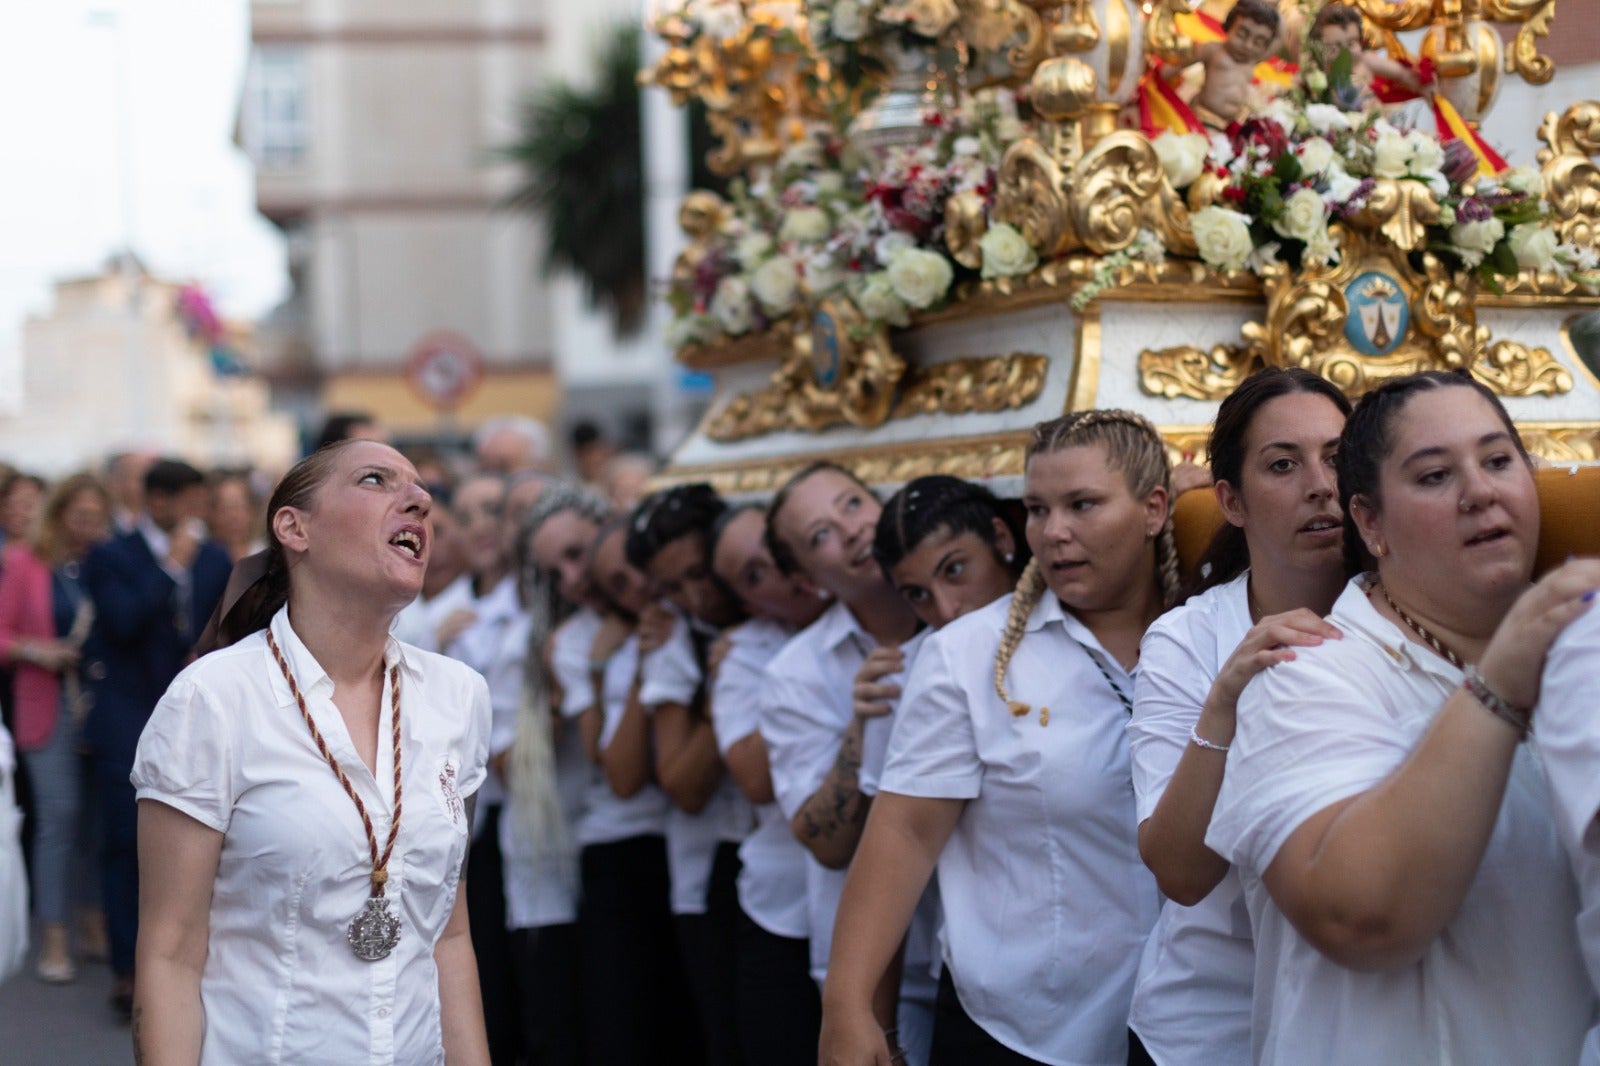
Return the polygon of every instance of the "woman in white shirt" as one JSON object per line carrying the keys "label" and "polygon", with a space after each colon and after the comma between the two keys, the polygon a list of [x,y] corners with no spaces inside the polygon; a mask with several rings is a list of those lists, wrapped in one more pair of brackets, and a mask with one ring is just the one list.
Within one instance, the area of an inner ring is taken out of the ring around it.
{"label": "woman in white shirt", "polygon": [[[800,470],[777,492],[768,511],[767,546],[782,572],[802,575],[814,586],[835,597],[833,605],[786,644],[768,667],[767,701],[761,714],[776,798],[798,839],[808,849],[807,899],[812,975],[820,982],[825,977],[838,898],[872,800],[862,785],[877,776],[887,749],[890,723],[884,704],[858,705],[853,697],[853,678],[874,649],[897,646],[909,662],[926,634],[914,613],[884,576],[871,550],[882,505],[859,479],[839,466],[821,461]],[[928,891],[910,927],[897,1009],[887,998],[879,1004],[884,1028],[897,1029],[912,1066],[925,1066],[936,986],[930,972],[936,956],[937,893]]]}
{"label": "woman in white shirt", "polygon": [[1126,730],[1140,637],[1177,592],[1177,561],[1170,528],[1166,445],[1146,420],[1126,411],[1090,411],[1036,425],[1027,448],[1025,479],[1026,536],[1034,555],[1013,596],[959,618],[927,640],[901,700],[887,766],[839,917],[826,991],[822,1062],[830,1066],[883,1066],[892,1060],[868,1005],[917,897],[938,863],[945,965],[933,1044],[933,1066],[1034,1063],[1115,1065],[1148,1061],[1126,1024],[1139,952],[1158,912],[1158,892],[1137,854]]}
{"label": "woman in white shirt", "polygon": [[1129,1023],[1159,1066],[1242,1066],[1249,1061],[1254,956],[1241,884],[1226,862],[1204,846],[1204,836],[1222,779],[1239,694],[1251,677],[1272,663],[1294,658],[1293,648],[1336,638],[1338,631],[1321,620],[1344,585],[1343,536],[1333,458],[1350,403],[1331,381],[1303,369],[1271,367],[1246,378],[1221,404],[1207,445],[1216,495],[1226,520],[1202,558],[1195,590],[1186,603],[1160,617],[1144,636],[1128,732],[1142,856],[1168,901],[1145,948],[1133,997]]}
{"label": "woman in white shirt", "polygon": [[767,1066],[813,1066],[821,1018],[819,990],[809,975],[806,856],[775,800],[766,743],[760,731],[767,665],[795,633],[815,621],[831,602],[797,577],[781,573],[764,545],[765,509],[750,505],[725,511],[711,527],[707,545],[714,576],[738,595],[752,619],[725,634],[726,649],[714,671],[709,706],[718,747],[734,783],[754,809],[755,826],[740,845],[737,890],[739,913],[735,973],[735,1010],[740,1051],[746,1063]]}
{"label": "woman in white shirt", "polygon": [[592,1066],[672,1066],[699,1058],[697,1026],[678,957],[670,907],[670,879],[665,834],[670,802],[653,777],[649,718],[639,700],[640,634],[638,620],[652,602],[647,576],[628,564],[624,552],[626,521],[614,519],[600,530],[591,550],[590,580],[610,606],[592,640],[582,672],[573,675],[565,649],[554,659],[558,680],[566,691],[587,687],[602,719],[596,746],[600,772],[588,791],[588,806],[578,826],[582,896],[580,931],[583,1012],[586,1036],[586,1061]]}
{"label": "woman in white shirt", "polygon": [[1305,1064],[1574,1062],[1596,1007],[1572,933],[1579,908],[1537,757],[1523,745],[1547,647],[1600,577],[1600,563],[1570,563],[1529,588],[1538,531],[1538,502],[1529,462],[1509,417],[1491,392],[1466,375],[1429,372],[1387,382],[1364,396],[1345,426],[1338,451],[1340,493],[1352,547],[1364,545],[1377,567],[1349,583],[1327,619],[1344,634],[1259,673],[1239,700],[1237,728],[1206,843],[1241,872],[1257,953],[1253,1039],[1258,1062]]}
{"label": "woman in white shirt", "polygon": [[639,700],[650,717],[654,775],[674,805],[667,822],[668,855],[672,881],[672,905],[684,967],[704,1035],[707,1066],[736,1066],[740,1059],[735,1011],[738,847],[753,825],[753,813],[725,771],[707,704],[707,655],[711,642],[724,629],[743,620],[741,603],[711,573],[708,533],[727,506],[708,484],[696,483],[665,489],[647,496],[631,514],[625,547],[629,564],[648,575],[653,593],[671,606],[655,605],[671,617],[669,640],[642,657]]}
{"label": "woman in white shirt", "polygon": [[[516,554],[524,612],[525,671],[515,737],[505,766],[509,796],[501,822],[507,919],[518,974],[519,1012],[525,1057],[541,1066],[577,1066],[583,1061],[579,986],[577,825],[583,816],[591,774],[598,772],[587,756],[578,722],[566,720],[563,709],[577,716],[594,703],[587,665],[605,604],[594,591],[587,569],[590,547],[610,509],[603,499],[570,485],[547,486],[526,515],[518,537]],[[569,692],[556,683],[557,659],[565,676],[579,678]]]}
{"label": "woman in white shirt", "polygon": [[142,735],[133,773],[140,809],[141,916],[134,1035],[140,1061],[168,1063],[312,1062],[489,1063],[461,880],[474,796],[485,776],[490,707],[483,679],[458,663],[399,644],[388,636],[393,617],[420,589],[429,546],[429,498],[410,463],[385,444],[352,440],[317,452],[288,473],[269,503],[270,556],[250,636],[189,666],[168,690]]}

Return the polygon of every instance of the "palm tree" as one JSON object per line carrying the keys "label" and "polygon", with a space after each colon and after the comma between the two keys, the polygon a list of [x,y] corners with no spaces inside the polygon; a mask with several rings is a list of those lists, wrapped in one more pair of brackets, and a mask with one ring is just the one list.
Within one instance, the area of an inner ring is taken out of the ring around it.
{"label": "palm tree", "polygon": [[643,322],[647,293],[645,264],[640,92],[636,82],[640,52],[640,35],[637,26],[621,25],[603,40],[593,67],[599,74],[592,89],[555,81],[530,95],[523,105],[518,140],[500,150],[500,156],[518,163],[524,173],[520,185],[506,198],[505,206],[538,214],[545,226],[544,272],[570,269],[584,281],[591,304],[609,309],[618,334],[634,333]]}

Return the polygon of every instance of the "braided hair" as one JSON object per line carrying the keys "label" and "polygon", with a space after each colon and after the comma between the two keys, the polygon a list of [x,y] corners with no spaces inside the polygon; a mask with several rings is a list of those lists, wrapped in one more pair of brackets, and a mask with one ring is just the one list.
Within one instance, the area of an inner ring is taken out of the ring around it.
{"label": "braided hair", "polygon": [[556,788],[555,754],[552,744],[555,722],[553,687],[544,663],[544,650],[550,636],[577,607],[560,598],[553,576],[541,570],[532,556],[532,542],[543,525],[558,514],[570,512],[599,524],[605,521],[611,510],[606,500],[581,487],[559,483],[546,489],[530,508],[519,530],[514,549],[520,599],[530,619],[524,663],[524,678],[515,737],[508,755],[507,785],[517,816],[515,825],[526,835],[525,841],[539,861],[554,866],[563,882],[575,888],[578,874],[571,860],[568,833]]}
{"label": "braided hair", "polygon": [[946,475],[929,475],[914,479],[893,495],[885,505],[877,525],[872,548],[873,555],[886,575],[930,536],[942,530],[951,534],[972,533],[991,549],[998,551],[994,520],[999,519],[1010,531],[1017,550],[1006,564],[1015,580],[1028,560],[1019,508],[1006,506],[1014,501],[1000,501],[983,485]]}
{"label": "braided hair", "polygon": [[[1163,439],[1148,419],[1128,410],[1098,409],[1073,413],[1035,425],[1025,450],[1025,465],[1036,456],[1083,445],[1098,444],[1104,446],[1109,464],[1121,471],[1131,495],[1140,499],[1159,487],[1170,491],[1170,462]],[[995,660],[993,682],[997,695],[1013,716],[1021,717],[1032,710],[1027,703],[1012,699],[1005,688],[1005,674],[1026,630],[1026,622],[1049,586],[1036,558],[1024,569],[1012,599]],[[1171,606],[1180,590],[1179,568],[1170,507],[1156,542],[1156,577],[1161,588],[1164,605]],[[1048,708],[1041,708],[1041,724],[1048,724]]]}

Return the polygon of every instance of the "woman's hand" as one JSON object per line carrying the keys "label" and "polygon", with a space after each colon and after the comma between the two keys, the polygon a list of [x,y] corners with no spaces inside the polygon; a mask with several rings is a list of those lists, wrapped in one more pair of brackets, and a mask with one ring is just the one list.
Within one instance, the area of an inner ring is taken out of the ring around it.
{"label": "woman's hand", "polygon": [[904,1060],[893,1057],[897,1049],[891,1048],[869,1005],[863,1004],[859,1008],[845,1009],[834,1007],[825,1008],[819,1043],[818,1066],[891,1066]]}
{"label": "woman's hand", "polygon": [[1494,693],[1514,707],[1531,710],[1538,702],[1540,679],[1546,655],[1557,636],[1590,605],[1600,584],[1600,559],[1571,560],[1548,573],[1519,597],[1497,628],[1478,665],[1485,682]]}
{"label": "woman's hand", "polygon": [[1294,647],[1314,647],[1329,639],[1339,639],[1342,635],[1338,629],[1305,607],[1266,617],[1252,627],[1226,661],[1213,684],[1211,704],[1216,704],[1215,711],[1225,711],[1231,721],[1238,699],[1252,678],[1270,666],[1295,659]]}
{"label": "woman's hand", "polygon": [[707,656],[707,675],[708,687],[715,684],[721,665],[731,650],[732,646],[732,640],[729,632],[725,632],[717,636],[710,645]]}
{"label": "woman's hand", "polygon": [[81,652],[77,647],[65,641],[57,639],[34,640],[25,645],[22,657],[25,661],[49,672],[59,674],[77,666],[81,659]]}
{"label": "woman's hand", "polygon": [[904,668],[904,652],[897,646],[879,646],[869,654],[856,674],[852,692],[854,714],[862,719],[889,715],[894,709],[893,701],[901,695],[901,686],[891,683],[880,683],[883,677],[896,673]]}
{"label": "woman's hand", "polygon": [[606,663],[634,631],[634,625],[623,617],[613,614],[606,614],[592,641],[588,660],[593,664]]}
{"label": "woman's hand", "polygon": [[648,606],[640,615],[638,624],[639,650],[642,656],[659,649],[667,643],[673,633],[677,620],[672,611],[658,603]]}

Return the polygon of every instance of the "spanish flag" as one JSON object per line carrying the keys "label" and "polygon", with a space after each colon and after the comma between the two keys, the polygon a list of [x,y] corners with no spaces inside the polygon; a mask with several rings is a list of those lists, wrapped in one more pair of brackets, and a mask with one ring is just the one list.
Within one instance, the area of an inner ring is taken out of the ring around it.
{"label": "spanish flag", "polygon": [[1205,126],[1178,94],[1171,83],[1162,77],[1157,64],[1152,63],[1141,80],[1138,92],[1138,115],[1141,131],[1152,140],[1162,132],[1189,133],[1207,133]]}

